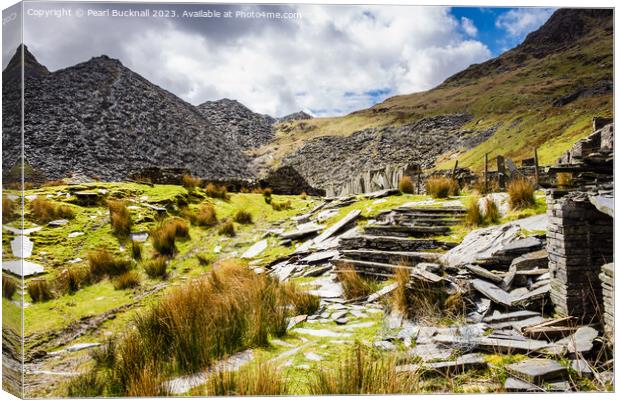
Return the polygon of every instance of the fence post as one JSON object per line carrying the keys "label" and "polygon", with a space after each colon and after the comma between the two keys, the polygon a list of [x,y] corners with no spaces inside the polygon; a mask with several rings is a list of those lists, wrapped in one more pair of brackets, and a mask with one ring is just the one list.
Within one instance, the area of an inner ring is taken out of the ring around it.
{"label": "fence post", "polygon": [[454,180],[456,173],[456,171],[458,167],[458,160],[459,159],[455,160],[455,164],[452,171],[452,177]]}
{"label": "fence post", "polygon": [[537,148],[534,148],[534,152],[535,170],[535,178],[536,186],[540,185],[539,184],[539,163],[538,159]]}
{"label": "fence post", "polygon": [[505,168],[504,157],[500,155],[498,155],[496,159],[497,161],[498,178],[500,190],[504,191],[505,189]]}
{"label": "fence post", "polygon": [[485,153],[484,158],[484,188],[485,194],[488,193],[488,153]]}

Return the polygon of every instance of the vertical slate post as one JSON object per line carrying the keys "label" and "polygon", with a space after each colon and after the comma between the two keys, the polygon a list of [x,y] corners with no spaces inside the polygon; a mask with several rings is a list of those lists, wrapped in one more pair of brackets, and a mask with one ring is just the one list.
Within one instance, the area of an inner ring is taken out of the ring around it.
{"label": "vertical slate post", "polygon": [[484,188],[485,194],[488,193],[488,153],[485,153],[484,160]]}
{"label": "vertical slate post", "polygon": [[499,155],[496,157],[497,162],[498,178],[500,190],[504,191],[506,186],[505,177],[506,177],[505,172],[505,161],[503,156]]}

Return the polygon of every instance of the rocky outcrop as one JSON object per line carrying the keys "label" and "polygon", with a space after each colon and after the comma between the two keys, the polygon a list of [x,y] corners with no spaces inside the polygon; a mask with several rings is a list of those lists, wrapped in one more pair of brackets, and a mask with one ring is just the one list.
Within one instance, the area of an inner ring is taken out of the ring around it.
{"label": "rocky outcrop", "polygon": [[[43,172],[48,179],[59,179],[75,173],[87,176],[96,176],[105,180],[122,180],[133,172],[149,167],[184,168],[205,179],[242,178],[250,176],[247,167],[248,160],[237,145],[226,140],[218,130],[193,106],[150,82],[122,65],[120,61],[102,56],[74,66],[51,73],[28,76],[25,81],[25,137],[24,150],[26,162],[34,169]],[[19,95],[4,98],[3,111],[3,167],[6,172],[12,167],[20,152]]]}
{"label": "rocky outcrop", "polygon": [[286,122],[300,120],[305,120],[312,119],[313,117],[305,112],[303,111],[298,111],[300,112],[293,113],[277,119],[277,123]]}
{"label": "rocky outcrop", "polygon": [[214,125],[217,127],[227,141],[235,143],[242,148],[245,149],[258,147],[272,140],[274,136],[273,124],[277,122],[275,119],[267,115],[255,113],[236,100],[224,99],[216,101],[208,101],[198,106],[198,110]]}
{"label": "rocky outcrop", "polygon": [[360,131],[348,136],[326,136],[312,139],[295,152],[284,158],[283,164],[293,166],[313,186],[326,189],[331,187],[343,185],[353,177],[366,172],[381,169],[387,166],[405,165],[415,163],[424,169],[433,166],[437,156],[453,149],[463,148],[469,149],[489,138],[495,131],[495,127],[486,130],[476,131],[462,129],[463,125],[471,119],[468,115],[454,114],[427,118],[412,124],[396,127],[373,128]]}

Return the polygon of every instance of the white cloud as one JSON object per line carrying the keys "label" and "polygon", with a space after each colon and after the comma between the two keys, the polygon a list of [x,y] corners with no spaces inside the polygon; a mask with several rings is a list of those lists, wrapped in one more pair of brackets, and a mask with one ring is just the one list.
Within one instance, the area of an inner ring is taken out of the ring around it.
{"label": "white cloud", "polygon": [[478,33],[478,29],[477,28],[472,20],[466,17],[461,17],[461,24],[464,31],[468,36],[472,37],[476,37]]}
{"label": "white cloud", "polygon": [[[303,18],[296,21],[263,21],[259,29],[248,30],[243,20],[234,20],[225,28],[238,34],[231,40],[223,41],[209,32],[202,32],[200,24],[189,29],[174,23],[151,25],[137,24],[112,27],[108,24],[60,24],[40,26],[33,30],[33,53],[45,64],[49,59],[52,69],[78,57],[82,60],[104,53],[121,59],[124,64],[153,82],[194,104],[225,97],[236,99],[255,111],[280,116],[300,110],[309,110],[318,115],[341,115],[370,106],[387,95],[405,94],[430,89],[452,74],[491,57],[491,52],[483,43],[465,37],[462,32],[471,37],[476,28],[456,19],[447,8],[435,7],[317,6],[298,6]],[[92,42],[79,41],[85,32],[96,40]],[[65,46],[63,55],[58,46]]]}
{"label": "white cloud", "polygon": [[495,23],[496,27],[504,30],[513,36],[521,38],[528,33],[537,29],[547,21],[553,12],[553,9],[543,8],[522,8],[518,9],[512,9],[498,17]]}

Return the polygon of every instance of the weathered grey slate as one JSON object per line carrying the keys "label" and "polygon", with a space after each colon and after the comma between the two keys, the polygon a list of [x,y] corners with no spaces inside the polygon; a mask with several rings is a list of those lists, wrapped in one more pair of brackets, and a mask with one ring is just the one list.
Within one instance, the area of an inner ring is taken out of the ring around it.
{"label": "weathered grey slate", "polygon": [[396,369],[397,372],[416,372],[422,369],[429,372],[435,372],[445,374],[449,373],[454,374],[462,373],[472,369],[483,369],[487,368],[487,364],[482,354],[476,353],[471,353],[458,357],[452,361],[446,361],[423,364],[413,364],[398,366]]}
{"label": "weathered grey slate", "polygon": [[555,360],[541,358],[543,359],[529,359],[516,363],[507,365],[506,368],[507,372],[517,377],[533,384],[540,385],[545,381],[567,377],[567,369]]}
{"label": "weathered grey slate", "polygon": [[307,271],[302,274],[303,277],[316,277],[320,276],[329,271],[333,268],[331,265],[325,265],[327,266],[318,267]]}
{"label": "weathered grey slate", "polygon": [[545,350],[551,354],[560,355],[566,353],[586,353],[592,350],[594,343],[593,343],[599,334],[597,330],[588,326],[581,327],[573,334],[554,343]]}
{"label": "weathered grey slate", "polygon": [[586,360],[582,359],[574,359],[576,360],[572,360],[570,368],[575,371],[580,375],[578,376],[591,376],[593,373],[593,371],[589,364]]}
{"label": "weathered grey slate", "polygon": [[495,311],[492,315],[487,317],[483,319],[484,322],[491,323],[497,323],[511,321],[521,320],[540,315],[540,313],[538,312],[526,310],[519,310],[521,311],[516,311],[504,313],[498,312],[500,311]]}
{"label": "weathered grey slate", "polygon": [[304,322],[308,319],[308,316],[304,314],[300,315],[298,315],[293,317],[289,319],[288,323],[287,330],[293,329],[296,326]]}
{"label": "weathered grey slate", "polygon": [[398,283],[394,283],[387,286],[368,296],[367,302],[370,303],[375,301],[381,298],[390,293],[398,287]]}
{"label": "weathered grey slate", "polygon": [[613,218],[614,216],[614,197],[600,196],[589,196],[590,202],[600,211],[608,215]]}
{"label": "weathered grey slate", "polygon": [[257,257],[260,254],[266,249],[268,245],[268,241],[265,239],[256,243],[246,250],[241,257],[245,259]]}
{"label": "weathered grey slate", "polygon": [[322,233],[314,239],[314,243],[319,243],[329,238],[335,234],[349,223],[355,220],[361,214],[361,210],[354,210],[349,212],[345,217],[328,228]]}
{"label": "weathered grey slate", "polygon": [[506,353],[525,352],[525,353],[541,350],[549,345],[549,343],[545,341],[533,340],[523,340],[507,339],[492,337],[486,337],[468,338],[460,336],[450,335],[438,335],[432,338],[437,343],[457,345],[458,346],[474,346],[486,351]]}
{"label": "weathered grey slate", "polygon": [[313,234],[316,234],[322,230],[323,226],[318,225],[314,227],[308,227],[304,229],[300,229],[298,230],[280,233],[277,235],[284,239],[288,239],[293,240]]}
{"label": "weathered grey slate", "polygon": [[495,274],[482,267],[472,264],[467,264],[465,267],[471,272],[475,275],[481,278],[489,280],[496,283],[500,283],[504,280],[502,277]]}
{"label": "weathered grey slate", "polygon": [[514,267],[517,271],[536,268],[536,267],[543,268],[547,268],[548,258],[548,254],[545,249],[541,249],[530,253],[524,254],[514,259],[511,264],[511,267]]}
{"label": "weathered grey slate", "polygon": [[311,254],[308,256],[300,260],[309,264],[321,262],[328,260],[338,255],[338,251],[334,250],[329,250],[327,251],[321,251]]}
{"label": "weathered grey slate", "polygon": [[504,389],[509,392],[531,392],[542,391],[542,389],[537,386],[523,380],[511,377],[507,377],[504,384]]}
{"label": "weathered grey slate", "polygon": [[508,306],[512,306],[512,299],[509,293],[501,289],[497,286],[489,282],[479,279],[475,279],[471,282],[472,286],[482,294],[487,297],[492,301],[498,304]]}
{"label": "weathered grey slate", "polygon": [[437,360],[444,360],[448,359],[452,355],[453,349],[442,347],[432,343],[428,343],[426,344],[419,344],[415,346],[411,351],[410,349],[409,355],[421,358],[425,362]]}
{"label": "weathered grey slate", "polygon": [[531,303],[538,301],[545,298],[549,294],[550,290],[550,285],[544,285],[517,298],[512,301],[513,306],[526,306]]}
{"label": "weathered grey slate", "polygon": [[51,227],[60,227],[65,225],[69,223],[70,222],[66,219],[59,219],[57,220],[49,221],[47,225]]}

